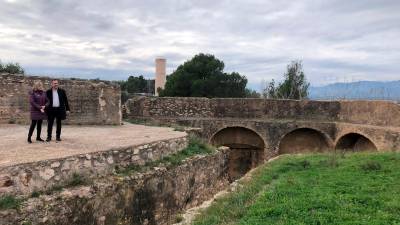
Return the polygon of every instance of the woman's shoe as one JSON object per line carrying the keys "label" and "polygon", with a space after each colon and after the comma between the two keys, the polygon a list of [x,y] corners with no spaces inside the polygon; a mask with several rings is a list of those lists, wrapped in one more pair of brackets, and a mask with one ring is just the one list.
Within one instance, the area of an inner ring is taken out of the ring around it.
{"label": "woman's shoe", "polygon": [[32,143],[31,137],[28,137],[27,141],[28,143]]}
{"label": "woman's shoe", "polygon": [[45,141],[39,137],[40,138],[36,138],[36,141],[43,142]]}

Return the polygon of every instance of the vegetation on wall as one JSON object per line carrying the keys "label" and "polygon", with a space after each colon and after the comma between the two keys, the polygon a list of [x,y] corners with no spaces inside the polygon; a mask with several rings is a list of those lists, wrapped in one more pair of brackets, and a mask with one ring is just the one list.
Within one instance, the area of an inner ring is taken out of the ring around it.
{"label": "vegetation on wall", "polygon": [[235,98],[246,97],[246,89],[247,81],[246,77],[236,72],[228,73],[224,72],[224,62],[218,59],[213,55],[200,53],[177,68],[171,75],[167,76],[167,81],[164,89],[160,90],[160,96],[183,97],[237,97]]}
{"label": "vegetation on wall", "polygon": [[11,63],[3,64],[0,60],[0,73],[20,74],[24,74],[25,72],[23,68],[18,64],[20,63]]}

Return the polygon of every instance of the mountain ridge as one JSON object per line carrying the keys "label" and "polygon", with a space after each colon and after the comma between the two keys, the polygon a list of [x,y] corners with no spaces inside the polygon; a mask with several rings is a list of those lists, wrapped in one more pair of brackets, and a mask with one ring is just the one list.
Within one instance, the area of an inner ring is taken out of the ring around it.
{"label": "mountain ridge", "polygon": [[309,90],[309,95],[310,99],[322,100],[323,99],[329,100],[342,99],[357,99],[380,100],[391,100],[400,101],[400,79],[395,81],[361,81],[346,83],[342,83],[342,82],[330,84],[324,86],[318,87],[311,86]]}

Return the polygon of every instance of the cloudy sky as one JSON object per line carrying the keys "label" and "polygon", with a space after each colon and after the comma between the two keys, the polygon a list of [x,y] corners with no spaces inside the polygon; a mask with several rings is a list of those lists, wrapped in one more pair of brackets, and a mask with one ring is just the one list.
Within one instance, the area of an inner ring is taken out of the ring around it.
{"label": "cloudy sky", "polygon": [[218,58],[224,61],[228,72],[236,71],[248,77],[250,87],[258,89],[262,80],[281,79],[287,64],[292,60],[299,59],[303,61],[305,72],[310,82],[315,86],[336,82],[366,80],[400,80],[400,0],[282,0],[278,1],[260,0],[237,1],[219,0],[164,0],[120,0],[109,1],[55,0],[0,0],[0,59],[4,62],[19,62],[26,70],[27,74],[119,80],[131,75],[142,74],[149,78],[154,76],[154,59],[158,56],[166,57],[168,66],[167,73],[171,73],[176,67],[200,52],[213,54]]}

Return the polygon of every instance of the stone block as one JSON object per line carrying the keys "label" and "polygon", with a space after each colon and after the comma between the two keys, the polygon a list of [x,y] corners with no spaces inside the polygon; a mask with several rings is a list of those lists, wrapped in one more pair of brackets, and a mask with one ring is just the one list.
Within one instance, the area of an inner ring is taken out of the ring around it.
{"label": "stone block", "polygon": [[57,161],[58,162],[54,162],[49,166],[52,168],[56,168],[60,167],[60,165],[61,163]]}
{"label": "stone block", "polygon": [[47,181],[54,177],[55,173],[55,171],[54,170],[49,168],[45,168],[44,170],[39,171],[39,176],[43,179]]}

